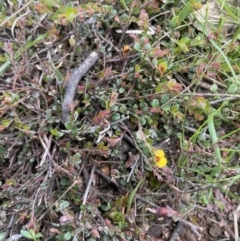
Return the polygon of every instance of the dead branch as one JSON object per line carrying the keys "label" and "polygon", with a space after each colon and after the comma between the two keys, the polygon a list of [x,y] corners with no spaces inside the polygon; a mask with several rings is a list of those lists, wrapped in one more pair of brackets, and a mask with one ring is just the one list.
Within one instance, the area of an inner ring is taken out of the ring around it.
{"label": "dead branch", "polygon": [[201,238],[201,234],[197,231],[200,230],[198,231],[203,231],[203,228],[194,224],[183,219],[179,218],[178,221],[182,223],[184,225],[190,228],[190,229],[197,237],[199,241]]}
{"label": "dead branch", "polygon": [[169,239],[169,241],[176,241],[178,237],[183,226],[184,225],[180,222],[178,222],[177,225],[171,235]]}
{"label": "dead branch", "polygon": [[80,80],[82,79],[82,78],[87,72],[96,62],[98,59],[98,53],[94,52],[92,52],[84,61],[84,62],[80,64],[78,68],[74,71],[67,83],[66,85],[64,99],[62,105],[62,120],[64,124],[69,120],[70,112],[70,108],[73,102],[75,92]]}

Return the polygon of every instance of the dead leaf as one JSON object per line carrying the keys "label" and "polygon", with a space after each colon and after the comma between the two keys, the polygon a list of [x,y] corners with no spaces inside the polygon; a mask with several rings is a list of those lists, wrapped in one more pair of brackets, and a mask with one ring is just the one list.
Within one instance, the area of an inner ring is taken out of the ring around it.
{"label": "dead leaf", "polygon": [[169,54],[169,50],[168,49],[164,49],[162,50],[161,51],[160,46],[156,46],[152,51],[152,56],[156,58],[161,58]]}
{"label": "dead leaf", "polygon": [[92,123],[96,125],[97,125],[101,124],[104,119],[104,118],[108,117],[111,111],[109,110],[103,110],[99,112],[98,112],[96,116],[92,119]]}
{"label": "dead leaf", "polygon": [[109,67],[108,67],[100,72],[99,78],[100,80],[108,78],[108,77],[112,76],[113,72],[112,71],[112,66],[111,66]]}
{"label": "dead leaf", "polygon": [[55,234],[60,234],[62,232],[60,231],[59,230],[54,228],[51,228],[49,229],[50,233]]}
{"label": "dead leaf", "polygon": [[95,228],[92,228],[92,232],[91,230],[93,238],[99,238],[100,240],[100,235],[97,229],[98,228],[93,227]]}
{"label": "dead leaf", "polygon": [[116,92],[112,92],[110,99],[109,106],[110,108],[114,106],[116,104],[118,96],[118,93]]}

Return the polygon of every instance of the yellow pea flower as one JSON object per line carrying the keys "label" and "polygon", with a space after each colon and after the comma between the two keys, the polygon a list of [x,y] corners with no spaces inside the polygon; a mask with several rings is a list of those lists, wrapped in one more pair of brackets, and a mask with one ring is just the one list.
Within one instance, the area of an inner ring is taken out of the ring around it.
{"label": "yellow pea flower", "polygon": [[154,150],[154,154],[156,158],[160,158],[165,156],[165,154],[163,150],[159,149],[155,151]]}
{"label": "yellow pea flower", "polygon": [[158,149],[154,151],[156,166],[160,168],[161,168],[165,167],[167,163],[167,159],[166,159],[164,151],[160,149]]}
{"label": "yellow pea flower", "polygon": [[160,168],[161,168],[165,167],[167,163],[167,159],[164,157],[161,158],[156,162],[156,166]]}

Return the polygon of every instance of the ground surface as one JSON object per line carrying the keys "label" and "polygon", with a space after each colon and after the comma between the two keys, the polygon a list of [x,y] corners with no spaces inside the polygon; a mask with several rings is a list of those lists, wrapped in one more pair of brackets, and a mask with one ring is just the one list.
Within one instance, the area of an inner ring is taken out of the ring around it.
{"label": "ground surface", "polygon": [[[200,13],[203,18],[196,17],[197,11],[207,7],[199,1],[192,1],[188,4],[182,1],[76,1],[30,1],[4,0],[0,5],[0,158],[0,204],[0,240],[88,240],[149,240],[153,241],[196,240],[237,240],[239,227],[240,179],[239,171],[240,89],[240,72],[239,21],[237,8],[219,1],[217,9],[222,9],[224,17],[214,21],[210,12]],[[98,55],[93,62],[87,59],[93,51]],[[75,94],[70,93],[65,106],[66,94],[72,87]],[[86,72],[79,82],[77,78],[82,74],[82,68]],[[76,76],[74,71],[80,68],[80,72]],[[73,87],[74,80],[77,84]]]}

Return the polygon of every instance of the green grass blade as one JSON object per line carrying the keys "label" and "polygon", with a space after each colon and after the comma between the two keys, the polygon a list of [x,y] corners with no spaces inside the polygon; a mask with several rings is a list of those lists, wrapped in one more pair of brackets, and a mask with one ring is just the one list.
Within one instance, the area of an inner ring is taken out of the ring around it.
{"label": "green grass blade", "polygon": [[141,184],[142,184],[143,180],[141,180],[131,193],[128,200],[127,211],[128,213],[130,210],[134,199],[134,195],[135,196],[138,189]]}
{"label": "green grass blade", "polygon": [[194,0],[190,0],[190,2],[189,0],[185,6],[184,6],[182,10],[180,10],[179,14],[173,17],[172,22],[173,25],[176,26],[180,26],[183,21],[192,13],[193,13],[194,9],[193,4],[195,4],[199,2],[199,1]]}
{"label": "green grass blade", "polygon": [[[220,116],[221,118],[220,110],[221,112],[221,109],[227,105],[228,105],[228,102],[226,101],[224,101],[220,107],[208,116],[207,123],[209,132],[212,142],[213,145],[217,143],[219,140],[219,138],[217,136],[215,127],[214,122],[214,117],[216,116]],[[219,167],[221,167],[221,166],[223,162],[220,149],[218,146],[216,146],[214,147],[215,151],[215,155],[217,159]]]}
{"label": "green grass blade", "polygon": [[126,2],[124,0],[120,0],[122,6],[125,10],[129,11],[129,7],[128,9]]}
{"label": "green grass blade", "polygon": [[239,81],[237,76],[235,72],[232,67],[232,66],[227,57],[222,50],[217,44],[214,40],[211,39],[210,41],[213,46],[217,49],[224,59],[228,66],[233,76],[236,83],[240,86],[240,81]]}
{"label": "green grass blade", "polygon": [[[211,114],[208,119],[208,125],[209,133],[211,137],[212,143],[213,145],[217,143],[218,142],[218,138],[216,132],[213,119],[214,115],[212,114]],[[220,153],[220,148],[216,146],[214,149],[215,149],[215,155],[217,159],[218,163],[219,168],[220,167],[222,162],[221,151]]]}

